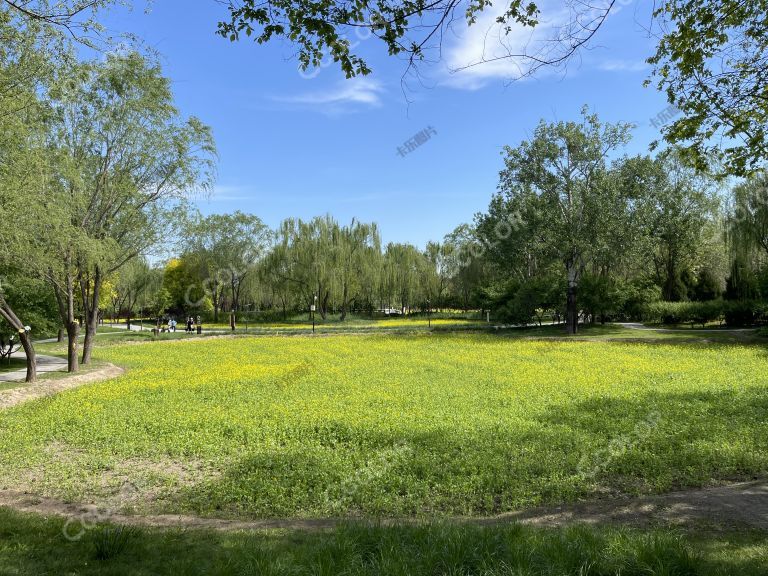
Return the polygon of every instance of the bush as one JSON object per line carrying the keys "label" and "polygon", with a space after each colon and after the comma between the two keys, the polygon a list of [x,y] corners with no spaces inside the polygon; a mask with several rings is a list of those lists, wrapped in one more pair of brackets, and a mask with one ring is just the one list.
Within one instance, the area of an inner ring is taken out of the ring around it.
{"label": "bush", "polygon": [[721,300],[712,300],[705,302],[669,302],[663,301],[651,303],[645,306],[642,316],[643,321],[652,323],[671,324],[690,324],[703,326],[707,323],[723,319],[727,305]]}
{"label": "bush", "polygon": [[657,302],[646,305],[643,311],[642,320],[651,323],[704,325],[709,322],[724,320],[727,325],[733,327],[751,326],[765,321],[767,307],[766,303],[753,300],[735,301],[712,300],[705,302]]}
{"label": "bush", "polygon": [[765,304],[756,301],[748,300],[746,301],[733,301],[728,303],[725,313],[725,321],[728,326],[737,327],[751,326],[758,322],[764,321],[765,315]]}

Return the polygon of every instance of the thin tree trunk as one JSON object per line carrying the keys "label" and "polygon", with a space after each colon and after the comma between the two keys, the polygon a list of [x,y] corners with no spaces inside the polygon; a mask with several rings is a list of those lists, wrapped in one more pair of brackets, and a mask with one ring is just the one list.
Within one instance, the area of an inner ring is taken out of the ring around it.
{"label": "thin tree trunk", "polygon": [[567,271],[568,284],[567,291],[567,307],[566,320],[567,324],[566,328],[568,334],[576,334],[578,330],[577,290],[577,278],[575,265],[571,264],[567,264]]}
{"label": "thin tree trunk", "polygon": [[327,290],[324,295],[322,300],[321,311],[321,317],[324,321],[326,319],[328,306],[328,302],[330,294]]}
{"label": "thin tree trunk", "polygon": [[[65,273],[63,285],[58,282],[52,270],[50,270],[48,276],[53,286],[61,321],[67,334],[68,342],[68,372],[76,372],[79,368],[77,352],[79,328],[79,324],[76,318],[75,313],[74,282],[70,272]],[[68,267],[71,263],[71,259],[67,258],[65,263]]]}
{"label": "thin tree trunk", "polygon": [[93,289],[89,299],[87,290],[83,290],[84,296],[83,300],[85,311],[85,336],[83,344],[82,364],[86,365],[91,363],[92,351],[98,326],[99,311],[98,307],[102,281],[100,269],[96,267],[93,278]]}
{"label": "thin tree trunk", "polygon": [[37,378],[36,365],[36,355],[29,333],[22,329],[19,333],[21,344],[24,350],[26,357],[26,376],[25,380],[27,383],[31,383],[35,382]]}
{"label": "thin tree trunk", "polygon": [[68,352],[67,356],[68,366],[68,372],[72,373],[79,371],[77,338],[78,339],[80,327],[78,322],[73,320],[67,324],[66,328],[68,340]]}
{"label": "thin tree trunk", "polygon": [[348,295],[348,286],[345,282],[343,289],[343,294],[341,312],[340,320],[343,322],[347,316],[347,312],[348,302],[347,303]]}
{"label": "thin tree trunk", "polygon": [[0,317],[4,318],[19,334],[20,340],[26,356],[26,382],[31,383],[36,381],[37,374],[36,369],[36,356],[33,345],[26,330],[24,325],[2,296],[0,294]]}

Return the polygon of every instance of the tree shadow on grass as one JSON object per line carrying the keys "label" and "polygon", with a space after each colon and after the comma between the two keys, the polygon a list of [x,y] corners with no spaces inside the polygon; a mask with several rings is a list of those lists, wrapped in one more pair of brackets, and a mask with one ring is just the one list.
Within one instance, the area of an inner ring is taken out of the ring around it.
{"label": "tree shadow on grass", "polygon": [[174,496],[174,510],[206,516],[252,518],[355,516],[374,517],[490,515],[546,504],[560,504],[587,498],[649,494],[705,486],[728,480],[744,480],[768,475],[768,437],[765,433],[765,421],[768,416],[768,389],[755,387],[735,391],[675,393],[652,391],[630,398],[591,398],[565,405],[552,405],[529,418],[477,429],[439,427],[429,431],[388,432],[348,427],[346,434],[338,434],[340,425],[294,431],[297,440],[287,447],[256,447],[224,469],[219,477],[183,489]]}

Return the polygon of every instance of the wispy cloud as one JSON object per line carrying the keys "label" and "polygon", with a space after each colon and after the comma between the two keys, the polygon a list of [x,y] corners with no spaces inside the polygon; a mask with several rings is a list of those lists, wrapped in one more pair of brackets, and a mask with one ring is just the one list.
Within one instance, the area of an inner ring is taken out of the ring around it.
{"label": "wispy cloud", "polygon": [[251,187],[247,186],[216,185],[213,190],[208,199],[209,202],[226,202],[247,200],[253,198],[254,191]]}
{"label": "wispy cloud", "polygon": [[628,60],[607,60],[598,64],[598,68],[603,71],[614,72],[630,72],[643,71],[647,69],[648,65],[645,61],[639,60],[634,61]]}
{"label": "wispy cloud", "polygon": [[349,80],[345,80],[328,89],[308,92],[302,94],[273,97],[276,101],[288,104],[292,104],[316,108],[326,112],[340,112],[343,106],[358,105],[373,107],[381,106],[384,89],[378,80],[367,78],[358,77]]}
{"label": "wispy cloud", "polygon": [[[565,73],[566,67],[539,66],[536,60],[525,55],[545,60],[563,56],[567,49],[569,33],[582,34],[574,22],[589,26],[608,8],[608,2],[596,2],[594,7],[590,7],[552,0],[543,0],[537,4],[541,10],[539,24],[532,28],[512,23],[508,33],[507,26],[496,21],[509,6],[503,3],[486,8],[475,23],[447,42],[443,49],[447,72],[440,84],[464,90],[477,90],[496,80],[508,81],[527,78],[535,66],[537,78]],[[648,66],[643,60],[599,59],[585,52],[576,54],[584,57],[584,61],[579,60],[580,67],[608,72],[633,72],[646,70]],[[618,4],[610,10],[611,18],[625,6],[627,2]]]}
{"label": "wispy cloud", "polygon": [[505,25],[497,23],[496,19],[508,8],[504,3],[486,9],[481,15],[476,23],[466,29],[444,48],[443,52],[448,73],[441,83],[458,89],[475,90],[482,88],[491,81],[501,79],[506,81],[527,76],[534,64],[533,60],[521,57],[522,54],[538,54],[548,49],[548,43],[556,32],[568,22],[571,13],[561,5],[550,1],[541,3],[541,13],[546,16],[535,28],[527,28],[513,23],[508,34],[505,30]]}

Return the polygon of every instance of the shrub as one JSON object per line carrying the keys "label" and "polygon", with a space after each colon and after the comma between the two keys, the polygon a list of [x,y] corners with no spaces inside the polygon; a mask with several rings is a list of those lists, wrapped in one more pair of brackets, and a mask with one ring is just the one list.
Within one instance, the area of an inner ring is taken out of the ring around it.
{"label": "shrub", "polygon": [[664,301],[651,303],[645,306],[642,316],[643,320],[650,323],[673,324],[684,324],[688,323],[702,326],[709,322],[720,320],[724,317],[727,306],[722,300],[712,300],[705,302],[668,302]]}
{"label": "shrub", "polygon": [[744,301],[736,301],[728,302],[725,311],[725,321],[728,326],[737,327],[750,326],[765,319],[765,303],[750,300]]}

